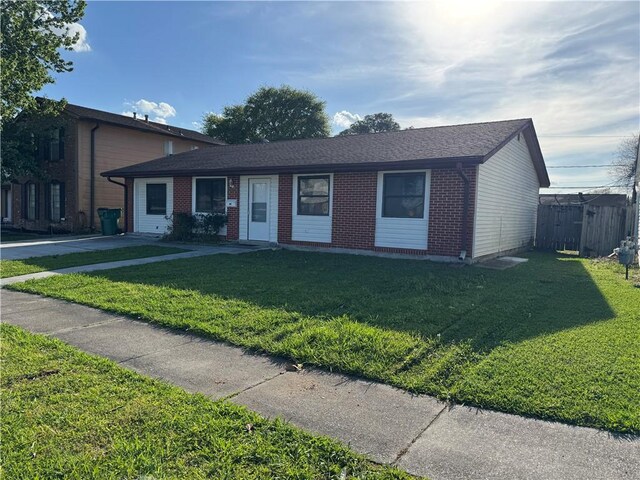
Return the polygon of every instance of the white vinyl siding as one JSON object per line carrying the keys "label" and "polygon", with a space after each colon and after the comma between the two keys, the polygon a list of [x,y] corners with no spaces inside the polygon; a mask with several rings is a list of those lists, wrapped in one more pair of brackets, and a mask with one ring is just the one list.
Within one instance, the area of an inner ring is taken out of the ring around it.
{"label": "white vinyl siding", "polygon": [[[292,240],[299,241],[325,243],[331,243],[332,239],[332,209],[333,203],[332,196],[334,188],[334,183],[333,174],[320,173],[316,174],[293,175],[293,184],[292,225]],[[323,175],[329,175],[329,215],[298,215],[298,177],[320,176]]]}
{"label": "white vinyl siding", "polygon": [[[383,247],[426,250],[428,243],[428,222],[429,208],[430,174],[430,170],[424,170],[414,171],[402,171],[378,172],[377,191],[376,214],[375,246],[379,247]],[[424,213],[423,218],[395,218],[382,216],[384,174],[397,174],[398,173],[425,173],[424,204]]]}
{"label": "white vinyl siding", "polygon": [[473,244],[473,258],[519,248],[530,244],[535,235],[539,191],[540,185],[524,135],[512,139],[485,163],[478,166],[476,210]]}
{"label": "white vinyl siding", "polygon": [[[150,178],[148,179],[134,179],[134,231],[141,233],[153,233],[162,234],[166,233],[171,221],[170,217],[173,211],[173,178]],[[148,215],[147,211],[146,184],[166,184],[166,215]]]}
{"label": "white vinyl siding", "polygon": [[278,175],[273,175],[269,176],[240,176],[239,207],[239,240],[248,240],[248,230],[249,214],[248,209],[249,195],[248,182],[249,178],[270,178],[269,212],[270,224],[270,242],[277,243],[278,239]]}

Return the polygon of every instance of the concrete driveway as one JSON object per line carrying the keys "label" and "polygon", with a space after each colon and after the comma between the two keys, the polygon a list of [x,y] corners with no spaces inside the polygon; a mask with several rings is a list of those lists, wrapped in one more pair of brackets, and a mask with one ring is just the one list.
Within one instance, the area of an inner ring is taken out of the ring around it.
{"label": "concrete driveway", "polygon": [[31,240],[20,242],[2,243],[0,246],[0,255],[2,259],[15,260],[33,257],[52,255],[61,255],[71,253],[75,253],[100,250],[105,250],[124,247],[137,246],[157,243],[161,239],[158,237],[130,235],[118,235],[114,236],[73,237],[53,238],[38,240]]}

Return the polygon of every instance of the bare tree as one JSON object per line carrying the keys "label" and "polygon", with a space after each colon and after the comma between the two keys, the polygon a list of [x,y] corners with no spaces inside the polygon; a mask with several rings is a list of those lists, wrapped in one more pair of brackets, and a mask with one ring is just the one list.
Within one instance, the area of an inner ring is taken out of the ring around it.
{"label": "bare tree", "polygon": [[612,164],[611,173],[618,186],[626,188],[630,188],[634,185],[636,174],[638,149],[640,137],[639,133],[623,140],[619,145],[615,159]]}

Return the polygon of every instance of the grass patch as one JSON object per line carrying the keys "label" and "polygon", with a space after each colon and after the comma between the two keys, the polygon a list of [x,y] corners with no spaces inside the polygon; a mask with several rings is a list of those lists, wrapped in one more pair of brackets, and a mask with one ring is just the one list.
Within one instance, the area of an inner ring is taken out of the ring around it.
{"label": "grass patch", "polygon": [[9,242],[30,240],[41,239],[47,239],[52,237],[42,234],[32,233],[7,230],[2,229],[0,233],[0,239],[2,243]]}
{"label": "grass patch", "polygon": [[172,247],[147,245],[141,246],[126,247],[108,250],[102,250],[49,256],[33,257],[20,260],[0,260],[0,278],[5,278],[57,269],[108,262],[165,255],[184,252],[184,249]]}
{"label": "grass patch", "polygon": [[283,422],[266,420],[245,408],[223,401],[211,401],[201,395],[189,394],[178,388],[138,375],[107,360],[85,354],[54,339],[28,333],[15,327],[1,325],[3,366],[1,413],[3,477],[15,479],[52,478],[78,479],[95,478],[115,479],[294,478],[339,478],[344,469],[349,478],[384,479],[407,479],[412,477],[396,469],[374,465],[336,441],[306,433]]}
{"label": "grass patch", "polygon": [[104,271],[86,275],[69,275],[18,284],[12,288],[78,302],[175,328],[189,330],[238,345],[291,358],[297,361],[370,378],[418,392],[503,411],[624,432],[640,433],[640,290],[625,282],[621,265],[550,254],[529,254],[530,261],[509,270],[495,271],[477,268],[455,268],[430,262],[286,251],[260,251],[239,256],[219,255]]}

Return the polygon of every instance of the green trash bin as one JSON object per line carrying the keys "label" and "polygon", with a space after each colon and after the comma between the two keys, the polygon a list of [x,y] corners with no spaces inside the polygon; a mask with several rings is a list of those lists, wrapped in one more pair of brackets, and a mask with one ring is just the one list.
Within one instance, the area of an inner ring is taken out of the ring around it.
{"label": "green trash bin", "polygon": [[98,216],[100,217],[101,225],[102,235],[116,235],[118,231],[118,220],[121,215],[121,209],[109,208],[98,208]]}

